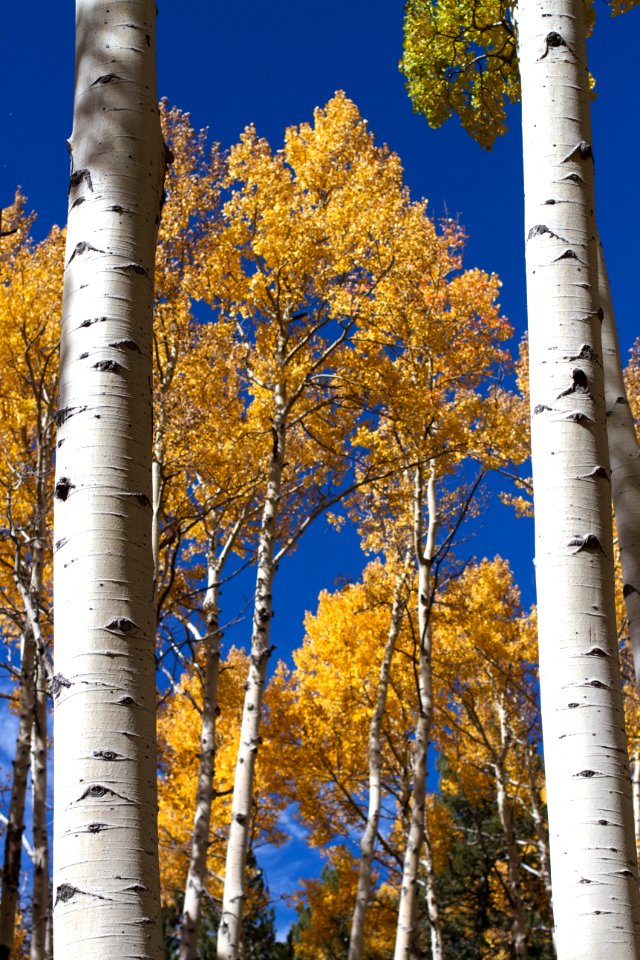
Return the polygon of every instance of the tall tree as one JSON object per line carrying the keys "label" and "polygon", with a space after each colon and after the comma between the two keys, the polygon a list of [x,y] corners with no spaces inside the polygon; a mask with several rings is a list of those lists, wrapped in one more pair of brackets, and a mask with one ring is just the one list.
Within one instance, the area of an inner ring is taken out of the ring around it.
{"label": "tall tree", "polygon": [[78,0],[76,10],[76,73],[73,130],[70,140],[71,172],[61,342],[55,505],[54,563],[56,623],[54,731],[58,750],[54,781],[54,936],[56,952],[69,958],[137,956],[157,960],[161,955],[157,837],[153,559],[151,544],[151,336],[155,247],[165,165],[155,85],[155,4],[149,0]]}
{"label": "tall tree", "polygon": [[[557,947],[560,959],[582,955],[601,956],[610,948],[612,924],[616,926],[617,957],[636,955],[640,925],[640,906],[623,713],[619,680],[613,587],[610,472],[606,430],[597,264],[592,142],[590,127],[585,12],[582,0],[482,4],[477,6],[420,2],[409,4],[405,64],[416,91],[430,91],[420,106],[438,124],[455,108],[479,141],[489,144],[502,127],[504,98],[522,98],[526,204],[525,208],[536,554],[541,674]],[[465,101],[481,104],[479,133],[459,105]],[[615,876],[614,905],[602,896],[604,875]],[[610,809],[609,796],[617,798],[615,812]]]}

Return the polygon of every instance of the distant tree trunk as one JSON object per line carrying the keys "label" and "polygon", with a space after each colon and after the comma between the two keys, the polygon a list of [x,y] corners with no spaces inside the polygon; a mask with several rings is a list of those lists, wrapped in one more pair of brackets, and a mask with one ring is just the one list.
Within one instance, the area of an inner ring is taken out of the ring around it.
{"label": "distant tree trunk", "polygon": [[49,844],[47,828],[47,768],[48,746],[47,717],[47,683],[46,668],[43,658],[39,655],[36,666],[35,711],[32,733],[32,753],[31,766],[33,790],[33,834],[34,860],[30,960],[47,960],[47,933],[51,920],[49,864]]}
{"label": "distant tree trunk", "polygon": [[435,466],[432,462],[427,485],[428,525],[424,545],[422,534],[423,484],[421,466],[416,471],[414,502],[414,531],[418,569],[418,711],[412,759],[413,777],[409,830],[406,843],[401,886],[394,960],[407,960],[411,958],[416,932],[418,874],[424,837],[427,776],[427,759],[433,714],[431,647],[432,642],[430,618],[432,599],[431,569],[435,553],[437,522]]}
{"label": "distant tree trunk", "polygon": [[54,940],[56,956],[65,960],[159,959],[162,954],[158,871],[155,717],[155,616],[153,592],[151,449],[152,445],[151,348],[154,260],[165,165],[155,83],[155,5],[152,0],[76,0],[76,75],[73,132],[70,140],[71,172],[61,344],[54,538],[55,633],[54,722],[56,753],[54,784]]}
{"label": "distant tree trunk", "polygon": [[500,724],[502,752],[493,765],[495,778],[497,805],[507,856],[508,873],[507,888],[512,914],[512,936],[515,955],[518,960],[528,960],[527,935],[521,890],[521,865],[513,823],[511,807],[507,791],[507,778],[504,767],[504,762],[508,748],[509,740],[504,707],[500,701],[497,705]]}
{"label": "distant tree trunk", "polygon": [[[273,444],[257,550],[257,572],[250,657],[233,791],[231,820],[228,841],[222,911],[217,942],[218,960],[238,960],[242,951],[242,922],[244,907],[246,861],[250,834],[256,758],[260,742],[260,725],[267,666],[270,650],[270,626],[273,613],[272,592],[275,538],[285,456],[287,417],[287,398],[285,386],[282,381],[276,385],[274,393]],[[285,353],[285,342],[279,342],[278,357],[281,366]]]}
{"label": "distant tree trunk", "polygon": [[216,720],[218,713],[218,687],[220,656],[220,647],[222,636],[219,619],[219,604],[220,582],[222,571],[241,529],[244,519],[243,515],[234,526],[218,556],[215,552],[215,537],[211,539],[209,566],[209,580],[204,606],[207,634],[204,640],[204,666],[202,720],[200,740],[200,752],[195,814],[189,868],[187,876],[181,927],[179,960],[193,960],[196,953],[200,923],[201,909],[207,871],[207,857],[212,803],[214,796],[213,784],[216,750]]}
{"label": "distant tree trunk", "polygon": [[608,275],[601,243],[598,243],[598,288],[602,319],[602,339],[605,397],[613,502],[623,581],[623,590],[635,670],[636,685],[640,691],[640,454],[633,417],[628,402],[624,380]]}
{"label": "distant tree trunk", "polygon": [[406,582],[408,571],[406,562],[397,576],[391,612],[388,636],[382,661],[375,709],[371,719],[369,735],[369,799],[367,820],[361,841],[361,853],[356,901],[352,921],[348,960],[360,960],[364,941],[364,926],[371,888],[372,865],[379,823],[381,802],[381,780],[382,764],[381,731],[386,706],[392,660],[404,613]]}
{"label": "distant tree trunk", "polygon": [[430,931],[431,949],[431,960],[443,960],[444,956],[442,933],[436,887],[429,822],[428,810],[425,808],[425,830],[424,841],[425,849],[423,861],[426,879],[426,897],[427,913]]}
{"label": "distant tree trunk", "polygon": [[2,880],[2,896],[0,906],[0,960],[7,960],[11,955],[14,939],[19,887],[26,792],[30,760],[31,736],[34,718],[35,684],[35,644],[31,630],[24,634],[20,680],[18,729],[15,756],[13,763],[13,776],[5,838]]}
{"label": "distant tree trunk", "polygon": [[557,948],[559,960],[625,960],[639,955],[640,901],[615,619],[610,473],[606,429],[597,276],[593,173],[583,0],[519,0],[517,12],[523,117],[527,283],[529,326],[532,437],[541,691]]}

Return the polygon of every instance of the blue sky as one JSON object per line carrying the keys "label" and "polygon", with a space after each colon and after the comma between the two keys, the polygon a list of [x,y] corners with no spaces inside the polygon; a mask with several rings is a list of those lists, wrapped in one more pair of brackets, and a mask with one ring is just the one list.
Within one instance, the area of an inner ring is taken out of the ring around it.
{"label": "blue sky", "polygon": [[[525,327],[521,140],[518,108],[511,110],[511,129],[490,154],[482,150],[452,121],[437,132],[412,112],[397,65],[401,55],[403,4],[371,0],[327,0],[321,5],[276,0],[272,3],[213,4],[184,0],[159,0],[158,49],[159,95],[192,114],[195,127],[208,126],[212,138],[229,147],[249,121],[278,148],[287,125],[311,119],[314,107],[325,103],[337,89],[343,89],[357,104],[378,139],[399,153],[412,194],[429,198],[432,216],[459,216],[469,235],[466,264],[498,272],[503,282],[501,304],[520,337]],[[0,26],[3,151],[0,157],[0,204],[7,205],[19,183],[39,215],[38,236],[65,219],[69,167],[65,142],[72,125],[74,4],[33,0],[27,8],[6,4]],[[597,79],[598,96],[593,109],[599,229],[605,245],[623,352],[638,335],[637,242],[640,207],[638,186],[637,51],[640,38],[640,10],[611,21],[605,3],[598,2],[596,35],[590,43],[590,66]],[[283,564],[274,598],[278,615],[273,625],[276,656],[285,656],[301,639],[303,610],[314,609],[319,588],[331,586],[336,576],[357,577],[362,561],[354,534],[337,535],[320,523],[292,559]],[[534,601],[531,524],[514,520],[505,508],[496,507],[479,527],[468,553],[506,556],[511,560],[526,603]],[[268,859],[267,876],[274,892],[280,892],[298,854]],[[241,626],[233,639],[243,640]]]}

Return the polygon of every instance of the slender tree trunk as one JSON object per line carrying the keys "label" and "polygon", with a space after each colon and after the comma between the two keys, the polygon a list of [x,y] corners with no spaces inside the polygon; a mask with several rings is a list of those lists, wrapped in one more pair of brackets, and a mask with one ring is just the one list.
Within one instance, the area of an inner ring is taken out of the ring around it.
{"label": "slender tree trunk", "polygon": [[46,960],[47,932],[51,919],[49,864],[49,844],[47,828],[47,768],[48,746],[47,717],[47,681],[45,665],[41,656],[37,659],[36,670],[35,711],[32,733],[32,751],[31,766],[33,790],[33,836],[34,858],[30,960]]}
{"label": "slender tree trunk", "polygon": [[221,635],[219,619],[220,578],[224,565],[240,531],[243,517],[236,524],[218,557],[214,555],[215,547],[212,543],[209,567],[209,583],[204,605],[207,633],[204,644],[205,661],[204,668],[202,722],[200,741],[200,758],[196,799],[196,806],[189,867],[186,883],[181,931],[179,960],[193,960],[196,954],[202,901],[206,878],[212,800],[214,796],[213,785],[216,750],[216,719],[218,712],[218,688]]}
{"label": "slender tree trunk", "polygon": [[443,960],[444,951],[435,879],[429,823],[428,810],[425,809],[425,828],[424,841],[425,849],[422,863],[425,869],[426,883],[426,900],[431,942],[431,960]]}
{"label": "slender tree trunk", "polygon": [[632,793],[633,803],[634,825],[636,844],[636,849],[640,851],[640,749],[636,746],[634,750],[633,758],[631,766],[632,776]]}
{"label": "slender tree trunk", "polygon": [[435,479],[435,467],[432,462],[427,486],[428,526],[424,548],[421,535],[422,491],[421,468],[416,471],[415,512],[414,522],[418,571],[418,615],[419,637],[418,666],[418,717],[416,726],[412,761],[413,777],[409,831],[406,844],[399,907],[394,960],[408,960],[412,955],[416,931],[418,875],[425,828],[427,758],[433,714],[430,613],[431,609],[431,570],[435,549],[437,523]]}
{"label": "slender tree trunk", "polygon": [[581,0],[521,0],[518,5],[519,50],[522,87],[533,466],[541,689],[557,948],[559,960],[626,959],[639,956],[640,901],[615,623],[610,473],[606,431],[597,277],[592,153],[583,7]]}
{"label": "slender tree trunk", "polygon": [[0,906],[0,960],[8,960],[13,947],[18,899],[27,780],[30,763],[31,734],[34,720],[35,680],[35,643],[31,631],[27,630],[24,636],[23,644],[19,699],[19,716],[11,793],[6,828],[2,877],[2,894]]}
{"label": "slender tree trunk", "polygon": [[[257,555],[257,573],[250,660],[246,684],[238,754],[235,773],[231,820],[228,840],[222,912],[217,941],[218,960],[238,960],[242,953],[242,923],[245,895],[245,871],[250,832],[256,758],[260,742],[260,724],[267,665],[270,652],[270,625],[273,613],[272,594],[275,537],[285,456],[287,399],[283,382],[276,386],[274,396],[273,445],[261,524]],[[284,343],[278,347],[279,357],[284,357]]]}
{"label": "slender tree trunk", "polygon": [[361,841],[361,854],[356,899],[352,921],[348,960],[361,960],[364,938],[364,926],[371,888],[372,864],[379,824],[381,801],[381,773],[382,765],[381,730],[386,706],[392,660],[404,613],[406,581],[408,570],[406,561],[403,569],[397,576],[391,612],[388,636],[381,666],[376,704],[370,725],[368,754],[369,764],[369,797],[367,821]]}
{"label": "slender tree trunk", "polygon": [[162,955],[158,871],[155,717],[155,683],[151,476],[151,339],[154,257],[165,168],[155,85],[155,6],[152,0],[76,0],[76,76],[69,209],[62,326],[55,507],[55,674],[53,683],[56,756],[54,784],[54,942],[56,955],[67,960],[159,959]]}
{"label": "slender tree trunk", "polygon": [[512,911],[512,934],[514,950],[517,960],[528,960],[527,936],[521,889],[521,864],[514,831],[511,807],[507,791],[507,780],[504,768],[504,763],[509,741],[504,707],[502,703],[497,703],[499,717],[502,746],[502,754],[493,765],[496,788],[497,807],[507,854],[508,876],[507,885],[508,895]]}
{"label": "slender tree trunk", "polygon": [[640,454],[633,417],[628,402],[624,380],[608,276],[601,243],[597,245],[599,301],[602,312],[602,341],[606,412],[613,501],[623,581],[623,592],[629,628],[637,686],[640,691]]}

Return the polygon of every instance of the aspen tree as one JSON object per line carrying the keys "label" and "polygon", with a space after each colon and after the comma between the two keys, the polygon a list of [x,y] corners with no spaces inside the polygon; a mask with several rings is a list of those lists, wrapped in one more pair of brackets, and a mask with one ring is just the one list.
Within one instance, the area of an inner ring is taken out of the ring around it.
{"label": "aspen tree", "polygon": [[[593,190],[593,167],[582,3],[522,0],[518,9],[518,38],[522,89],[525,180],[525,213],[534,496],[541,689],[557,951],[560,959],[587,956],[636,957],[640,950],[640,905],[622,699],[619,681],[613,581],[610,474],[606,432]],[[612,929],[617,947],[612,953]]]}
{"label": "aspen tree", "polygon": [[56,484],[54,564],[56,620],[55,625],[54,727],[57,752],[54,780],[54,941],[56,954],[69,960],[129,956],[159,960],[161,949],[157,847],[153,569],[151,540],[151,335],[155,249],[165,164],[155,87],[155,4],[149,0],[76,0],[76,73],[73,130],[70,140],[71,168],[61,343]]}
{"label": "aspen tree", "polygon": [[[0,483],[4,512],[0,567],[4,574],[2,588],[2,626],[8,644],[17,639],[21,654],[19,674],[18,708],[19,720],[4,855],[0,917],[0,950],[11,952],[16,921],[27,781],[34,735],[39,739],[38,782],[41,788],[46,765],[46,703],[50,633],[50,523],[53,462],[57,340],[54,318],[59,315],[63,237],[56,227],[42,243],[32,246],[26,238],[30,218],[18,217],[12,250],[5,251],[0,263],[0,321],[3,325],[2,352],[3,381],[0,396],[1,423],[0,428]],[[46,863],[34,872],[34,901],[46,916],[48,909],[47,876]],[[34,825],[36,868],[47,859],[47,836]],[[34,804],[34,820],[43,817],[40,803]],[[38,800],[42,799],[42,789],[37,790]]]}

